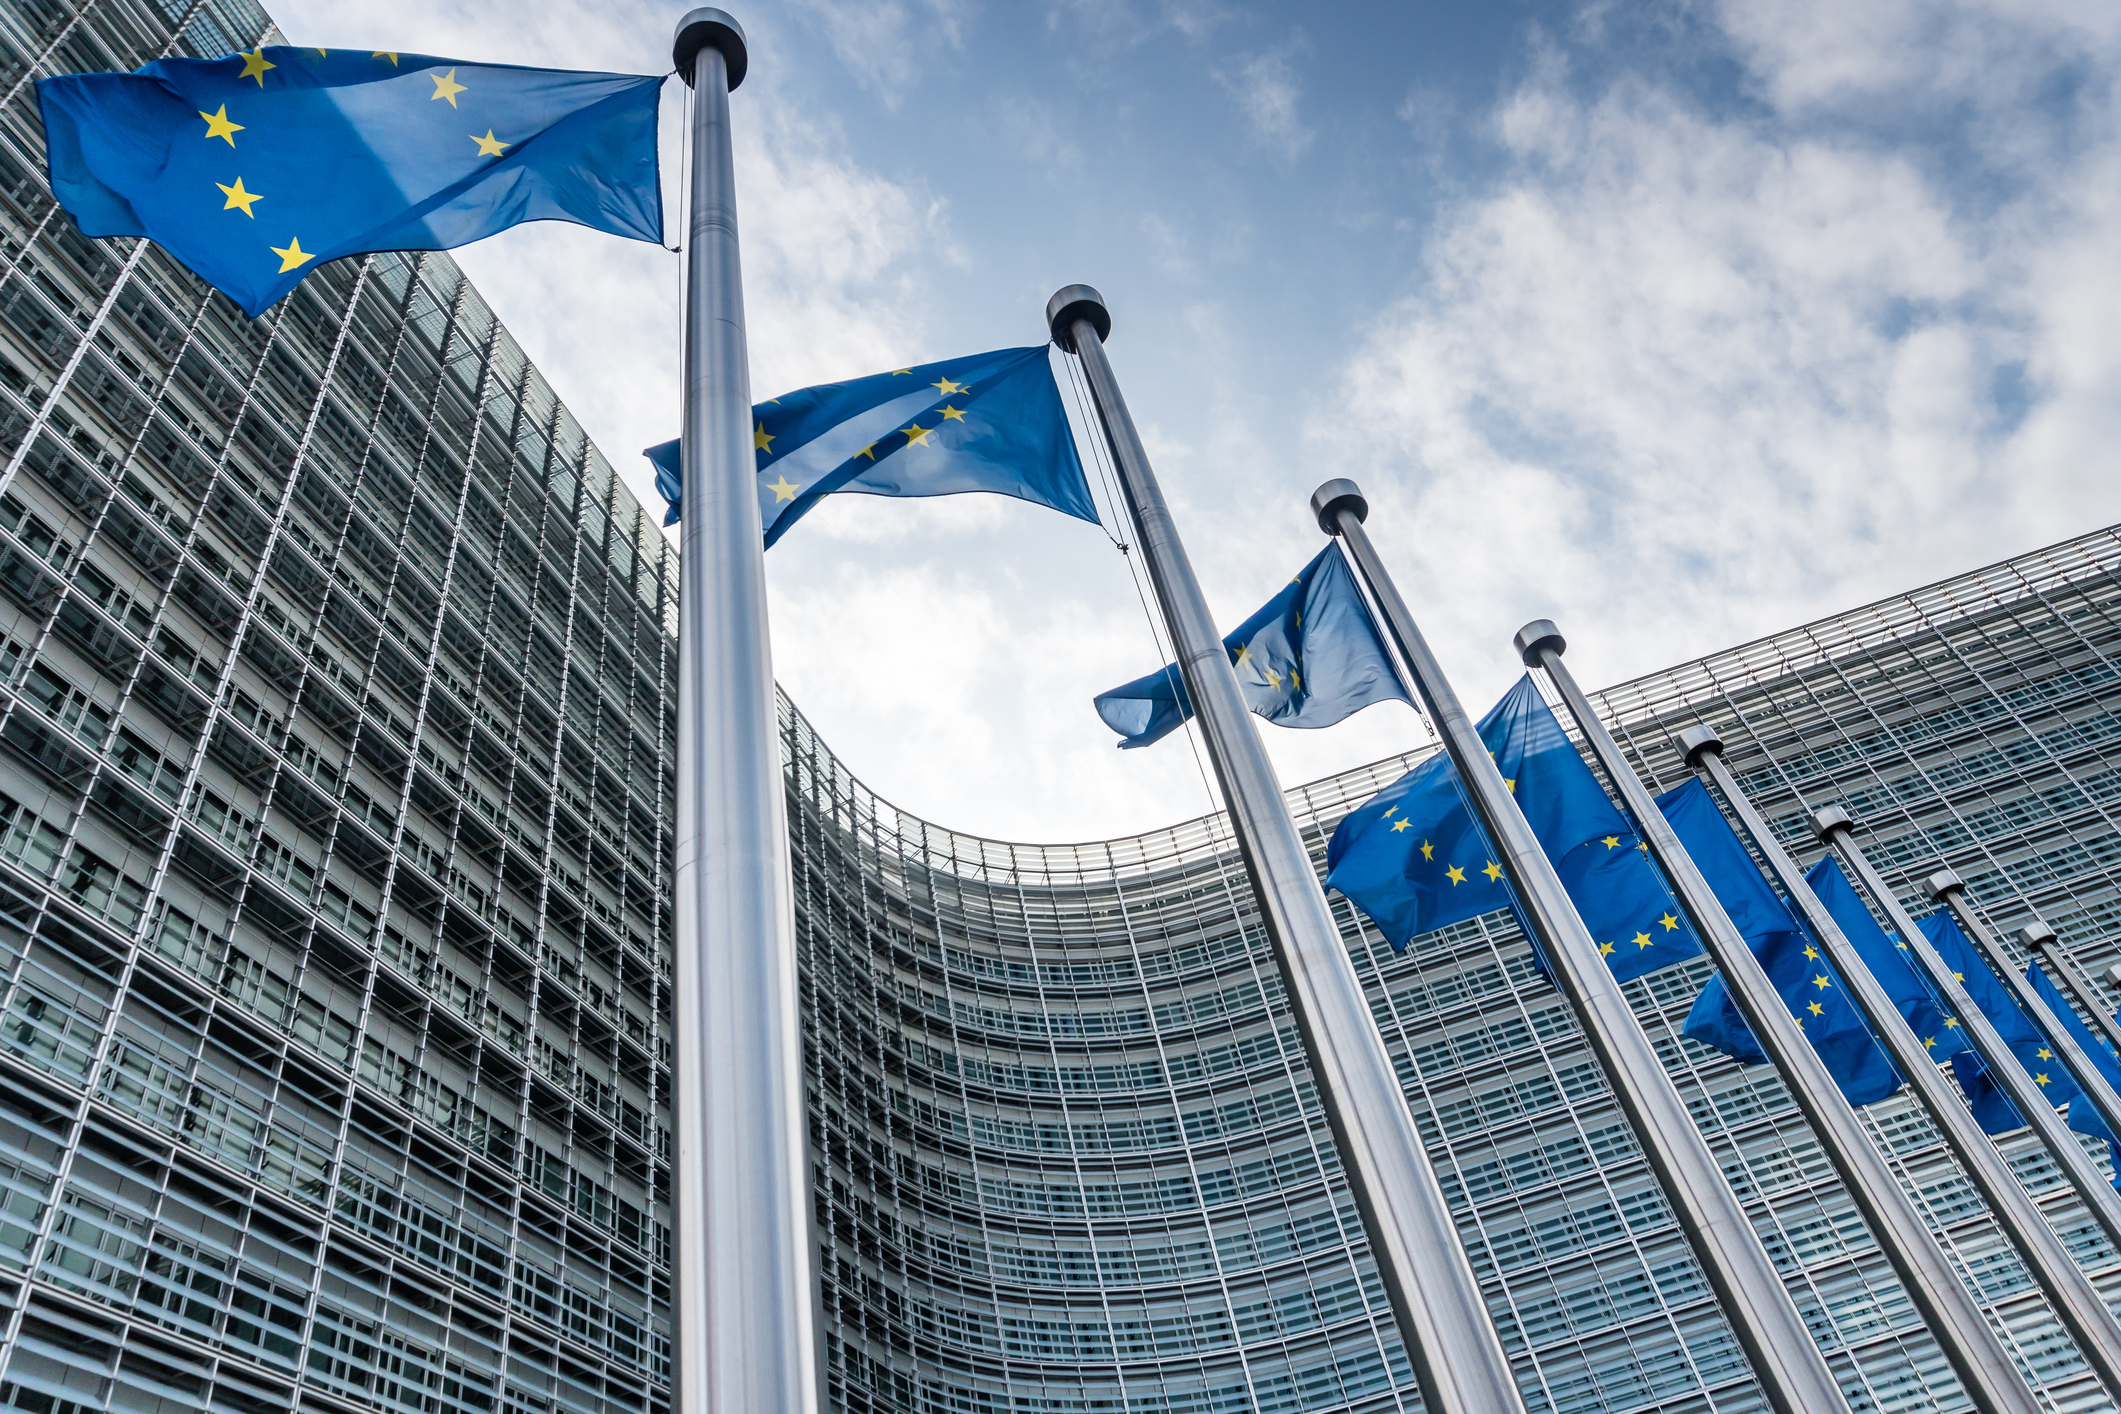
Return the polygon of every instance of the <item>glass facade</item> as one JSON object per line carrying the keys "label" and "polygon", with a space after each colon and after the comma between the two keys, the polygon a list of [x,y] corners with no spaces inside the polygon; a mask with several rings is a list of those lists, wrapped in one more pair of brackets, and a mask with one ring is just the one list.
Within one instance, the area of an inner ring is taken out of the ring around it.
{"label": "glass facade", "polygon": [[[255,322],[144,244],[82,241],[46,192],[30,77],[276,42],[249,0],[0,0],[0,1401],[39,1414],[121,1409],[667,1414],[670,752],[677,566],[660,533],[446,256],[329,264]],[[784,706],[828,1395],[844,1411],[1393,1410],[1417,1405],[1224,823],[1216,817],[1093,845],[1009,845],[941,830],[874,798]],[[1677,729],[1710,720],[1767,812],[1808,860],[1802,809],[1842,802],[1897,887],[1943,859],[2004,928],[2038,910],[2091,966],[2116,952],[2121,781],[2121,539],[2107,532],[1606,691],[1599,700],[1652,781],[1678,780]],[[1399,957],[1334,903],[1534,1410],[1756,1411],[1758,1392],[1569,1015],[1503,916],[1429,935]],[[1629,993],[1861,1409],[1957,1408],[1963,1400],[1775,1079],[1683,1043],[1676,1029],[1707,970],[1698,961],[1630,983]],[[1897,1099],[1867,1121],[2057,1411],[2108,1407],[1919,1115]],[[2011,1152],[2073,1247],[2111,1291],[2121,1264],[2022,1137]],[[1413,754],[1290,792],[1313,845]]]}

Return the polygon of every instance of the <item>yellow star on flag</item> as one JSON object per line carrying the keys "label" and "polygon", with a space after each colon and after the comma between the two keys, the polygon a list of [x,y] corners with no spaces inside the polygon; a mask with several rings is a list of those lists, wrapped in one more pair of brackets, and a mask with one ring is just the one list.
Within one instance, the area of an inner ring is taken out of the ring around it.
{"label": "yellow star on flag", "polygon": [[941,396],[950,397],[967,390],[968,385],[954,382],[946,376],[938,382],[932,385],[937,388]]}
{"label": "yellow star on flag", "polygon": [[1816,949],[1809,945],[1804,950],[1804,956],[1811,960],[1817,960],[1819,955]]}
{"label": "yellow star on flag", "polygon": [[1391,827],[1391,832],[1398,833],[1411,827],[1412,821],[1403,819],[1394,823]]}
{"label": "yellow star on flag", "polygon": [[1823,975],[1816,975],[1814,979],[1815,986],[1823,990],[1829,988],[1831,984],[1828,978]]}
{"label": "yellow star on flag", "polygon": [[1633,940],[1640,950],[1652,946],[1652,938],[1645,932],[1638,932]]}
{"label": "yellow star on flag", "polygon": [[764,488],[774,493],[776,502],[792,501],[800,487],[801,483],[790,483],[783,473],[777,482]]}
{"label": "yellow star on flag", "polygon": [[383,51],[373,51],[371,58],[387,58],[395,68],[398,64],[399,57],[397,52]]}
{"label": "yellow star on flag", "polygon": [[1960,1023],[1955,1017],[1945,1017],[1945,1029],[1957,1029]]}
{"label": "yellow star on flag", "polygon": [[1263,670],[1265,677],[1270,688],[1277,690],[1281,687],[1281,674],[1273,668],[1269,667]]}
{"label": "yellow star on flag", "polygon": [[1425,839],[1421,847],[1421,852],[1425,861],[1433,860],[1433,843]]}
{"label": "yellow star on flag", "polygon": [[907,443],[909,447],[917,445],[927,445],[927,439],[936,429],[921,429],[917,423],[902,431],[907,438]]}
{"label": "yellow star on flag", "polygon": [[2042,1047],[2036,1051],[2036,1058],[2044,1060],[2052,1059],[2053,1055],[2052,1051],[2046,1047]]}
{"label": "yellow star on flag", "polygon": [[237,124],[228,119],[226,113],[225,103],[212,115],[199,109],[199,116],[207,122],[207,130],[204,136],[208,139],[220,137],[234,148],[233,133],[245,130],[245,125]]}
{"label": "yellow star on flag", "polygon": [[1449,866],[1447,870],[1447,877],[1454,886],[1464,882],[1466,877],[1463,869],[1457,866]]}
{"label": "yellow star on flag", "polygon": [[1616,848],[1620,845],[1619,837],[1610,835],[1603,838],[1602,842],[1609,850]]}
{"label": "yellow star on flag", "polygon": [[856,455],[866,457],[873,461],[875,460],[873,450],[876,443],[873,442],[860,449]]}
{"label": "yellow star on flag", "polygon": [[940,411],[942,417],[948,420],[963,420],[966,414],[962,411],[945,405]]}
{"label": "yellow star on flag", "polygon": [[264,72],[278,66],[263,57],[263,45],[253,52],[238,51],[238,56],[244,60],[244,66],[238,78],[250,77],[255,79],[262,89]]}
{"label": "yellow star on flag", "polygon": [[1492,882],[1500,880],[1503,876],[1503,871],[1496,862],[1490,860],[1481,872]]}
{"label": "yellow star on flag", "polygon": [[1600,945],[1600,952],[1602,956],[1610,956],[1616,951],[1615,944],[1611,942],[1605,942]]}
{"label": "yellow star on flag", "polygon": [[909,368],[903,368],[891,371],[891,376],[899,376],[903,375],[910,376],[913,371]]}
{"label": "yellow star on flag", "polygon": [[765,433],[762,421],[755,424],[754,444],[755,451],[762,451],[770,453],[770,442],[777,439],[775,435]]}
{"label": "yellow star on flag", "polygon": [[2049,1085],[2049,1076],[2043,1072],[2041,1073],[2036,1073],[2034,1077],[2037,1083],[2043,1086]]}
{"label": "yellow star on flag", "polygon": [[1808,1004],[1808,1009],[1811,1014],[1815,1016],[1819,1016],[1824,1014],[1824,1006],[1816,1001]]}
{"label": "yellow star on flag", "polygon": [[482,137],[475,135],[469,135],[478,146],[480,156],[495,157],[501,156],[511,144],[494,139],[493,131],[490,126],[487,134]]}
{"label": "yellow star on flag", "polygon": [[446,74],[438,75],[429,74],[435,85],[435,91],[431,96],[431,101],[445,99],[450,102],[453,109],[457,107],[456,95],[467,90],[465,85],[455,82],[456,67],[452,67]]}
{"label": "yellow star on flag", "polygon": [[245,216],[255,218],[251,206],[262,197],[258,194],[247,192],[244,188],[240,175],[233,185],[214,183],[224,194],[227,199],[223,209],[241,209]]}
{"label": "yellow star on flag", "polygon": [[1936,1046],[1937,1042],[1935,1037],[1925,1038],[1925,1046],[1932,1049]]}
{"label": "yellow star on flag", "polygon": [[278,273],[286,273],[296,269],[314,258],[314,253],[301,251],[298,238],[291,238],[289,246],[285,248],[270,248],[274,254],[282,257]]}
{"label": "yellow star on flag", "polygon": [[1667,931],[1677,930],[1678,922],[1675,916],[1668,912],[1658,920]]}

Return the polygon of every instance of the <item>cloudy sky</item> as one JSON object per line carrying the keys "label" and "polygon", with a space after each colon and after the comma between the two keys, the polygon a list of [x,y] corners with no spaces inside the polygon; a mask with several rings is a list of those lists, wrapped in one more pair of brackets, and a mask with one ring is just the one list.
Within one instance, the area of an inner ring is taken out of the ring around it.
{"label": "cloudy sky", "polygon": [[[754,394],[1041,339],[1044,299],[1066,282],[1097,284],[1115,312],[1111,355],[1217,615],[1234,626],[1319,548],[1304,502],[1320,480],[1351,475],[1371,494],[1373,533],[1460,692],[1477,713],[1514,679],[1509,636],[1532,616],[1559,620],[1581,679],[1603,684],[2121,519],[2121,9],[2108,0],[1507,0],[1289,6],[1189,0],[747,0],[752,74],[734,100]],[[911,502],[839,497],[768,555],[778,677],[855,773],[903,808],[966,831],[1036,841],[1122,834],[1197,814],[1213,804],[1184,739],[1119,754],[1088,699],[1158,662],[1128,561],[1098,529],[990,496]],[[614,463],[651,499],[641,447],[676,433],[677,255],[544,225],[460,251],[462,262]],[[292,44],[436,52],[470,60],[652,72],[666,68],[677,5],[618,0],[280,0],[271,7]],[[1289,784],[1425,741],[1411,710],[1387,704],[1324,732],[1261,727]]]}

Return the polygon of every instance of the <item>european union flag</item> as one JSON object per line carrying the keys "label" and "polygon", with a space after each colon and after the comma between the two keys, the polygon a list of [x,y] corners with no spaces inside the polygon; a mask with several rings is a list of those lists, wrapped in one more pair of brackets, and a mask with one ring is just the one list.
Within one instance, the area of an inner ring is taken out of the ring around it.
{"label": "european union flag", "polygon": [[[1842,1093],[1853,1106],[1870,1103],[1896,1092],[1903,1082],[1811,936],[1764,877],[1700,780],[1692,780],[1658,798],[1657,804]],[[1724,978],[1716,975],[1703,988],[1684,1022],[1683,1035],[1746,1064],[1765,1063],[1767,1056],[1731,998]]]}
{"label": "european union flag", "polygon": [[[1940,910],[1917,924],[2033,1081],[2056,1107],[2074,1101],[2082,1092],[2041,1031],[1977,953],[1949,913]],[[1985,1063],[1969,1048],[1951,1057],[1953,1070],[1976,1118],[1985,1132],[1996,1135],[2023,1127],[2024,1122]]]}
{"label": "european union flag", "polygon": [[[922,497],[986,491],[1012,496],[1097,524],[1098,518],[1052,373],[1046,346],[1004,349],[800,390],[752,407],[755,457],[765,546],[771,546],[825,495],[843,491],[895,497]],[[678,523],[682,488],[680,443],[674,440],[646,449],[667,507],[665,525]]]}
{"label": "european union flag", "polygon": [[[2037,962],[2027,964],[2027,979],[2058,1020],[2091,1060],[2109,1084],[2121,1090],[2121,1059],[2117,1059],[2110,1045],[2095,1035],[2077,1014]],[[2121,1145],[2089,1097],[2080,1091],[2070,1102],[2068,1121],[2071,1130],[2106,1140],[2117,1175],[2116,1186],[2121,1188]]]}
{"label": "european union flag", "polygon": [[1901,943],[1878,924],[1830,854],[1806,874],[1808,884],[1933,1059],[1941,1061],[1971,1049],[1958,1019],[1944,1013]]}
{"label": "european union flag", "polygon": [[[2121,1059],[2117,1059],[2111,1046],[2088,1027],[2037,962],[2029,962],[2025,975],[2029,984],[2110,1085],[2121,1090]],[[2070,1105],[2069,1126],[2078,1132],[2102,1138],[2112,1143],[2115,1137],[2096,1108],[2080,1088]]]}
{"label": "european union flag", "polygon": [[[1700,953],[1700,945],[1670,889],[1526,675],[1480,722],[1479,732],[1613,974],[1623,981]],[[1359,905],[1394,947],[1403,950],[1411,938],[1513,903],[1498,856],[1472,817],[1448,757],[1437,754],[1341,820],[1329,845],[1327,882]]]}
{"label": "european union flag", "polygon": [[[1223,640],[1250,710],[1284,727],[1327,728],[1368,705],[1384,701],[1410,702],[1342,555],[1330,543],[1284,589]],[[1123,737],[1122,749],[1151,745],[1192,716],[1192,707],[1175,663],[1096,697],[1093,701],[1102,720]]]}
{"label": "european union flag", "polygon": [[325,260],[373,251],[451,249],[530,220],[564,220],[644,241],[663,241],[655,126],[662,78],[482,65],[407,53],[304,49],[276,46],[215,60],[160,59],[131,74],[74,74],[38,82],[53,193],[87,236],[146,236],[256,317]]}

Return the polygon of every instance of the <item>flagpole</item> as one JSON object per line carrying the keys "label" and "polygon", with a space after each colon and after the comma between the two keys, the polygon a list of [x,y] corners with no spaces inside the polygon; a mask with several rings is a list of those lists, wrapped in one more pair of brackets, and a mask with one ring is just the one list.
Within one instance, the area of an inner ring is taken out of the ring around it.
{"label": "flagpole", "polygon": [[[2064,1122],[1954,973],[1919,930],[1893,892],[1853,840],[1854,822],[1844,809],[1830,806],[1817,811],[1810,817],[1815,834],[1831,848],[1883,912],[1944,1007],[1959,1018],[1974,1049],[2017,1112],[2056,1161],[2110,1241],[2121,1249],[2121,1198]],[[2113,1325],[2114,1357],[2121,1366],[2121,1325]]]}
{"label": "flagpole", "polygon": [[1724,743],[1710,727],[1696,724],[1681,731],[1678,741],[1689,765],[1715,785],[1790,901],[1797,908],[1871,1030],[2008,1239],[2025,1262],[2078,1347],[2109,1392],[2121,1391],[2121,1363],[2114,1337],[2121,1332],[2102,1297],[2069,1254],[2039,1208],[1945,1078],[1935,1062],[1733,776],[1723,757]]}
{"label": "flagpole", "polygon": [[1468,716],[1445,677],[1366,535],[1367,504],[1353,481],[1332,479],[1316,490],[1310,503],[1322,529],[1343,539],[1441,736],[1475,813],[1504,862],[1513,890],[1596,1057],[1772,1406],[1782,1414],[1810,1414],[1847,1408],[1847,1402],[1732,1188],[1645,1035]]}
{"label": "flagpole", "polygon": [[2091,1023],[2117,1054],[2121,1054],[2121,1025],[2075,959],[2062,948],[2054,929],[2042,920],[2036,919],[2018,930],[2019,944],[2048,964],[2049,972],[2076,1005],[2091,1018]]}
{"label": "flagpole", "polygon": [[744,32],[725,11],[702,7],[683,16],[674,39],[675,70],[691,85],[691,203],[686,240],[675,857],[675,1282],[674,1303],[675,1414],[815,1414],[818,1399],[807,1149],[799,1047],[792,891],[755,472],[728,95],[746,76]]}
{"label": "flagpole", "polygon": [[1986,1414],[2034,1414],[2040,1407],[1976,1302],[1935,1241],[1928,1226],[1862,1127],[1861,1121],[1787,1008],[1769,977],[1562,660],[1566,641],[1551,620],[1537,620],[1520,629],[1514,644],[1527,666],[1545,669],[1634,820],[1638,832],[1663,870],[1753,1034],[1775,1066],[1926,1326],[1935,1336],[1976,1408]]}
{"label": "flagpole", "polygon": [[1454,1222],[1307,850],[1289,814],[1279,785],[1103,347],[1112,324],[1102,296],[1088,285],[1071,285],[1053,295],[1046,313],[1055,342],[1079,358],[1119,474],[1123,496],[1231,822],[1363,1227],[1427,1409],[1437,1414],[1522,1414],[1526,1408]]}
{"label": "flagpole", "polygon": [[1999,975],[2019,1005],[2049,1039],[2050,1045],[2114,1134],[2121,1135],[2121,1096],[2023,973],[2018,972],[2003,952],[1998,940],[1971,908],[1962,878],[1952,869],[1938,869],[1925,879],[1924,888],[1933,900],[1947,905],[1988,967]]}

